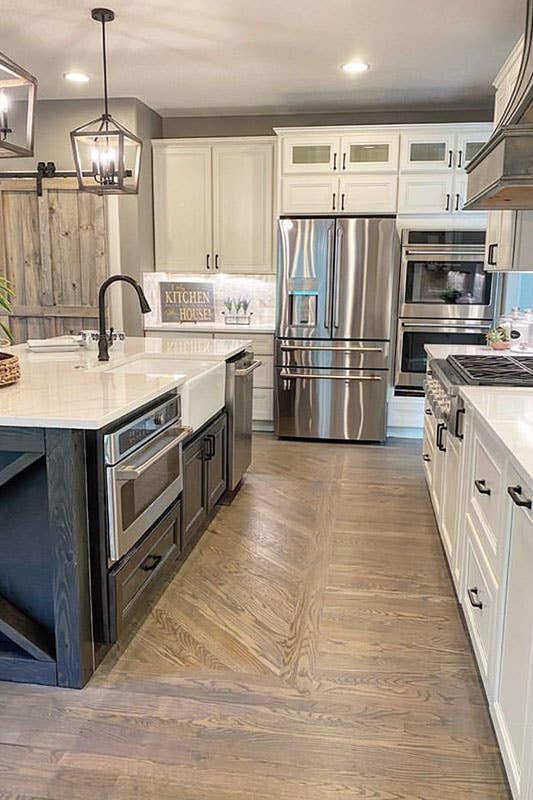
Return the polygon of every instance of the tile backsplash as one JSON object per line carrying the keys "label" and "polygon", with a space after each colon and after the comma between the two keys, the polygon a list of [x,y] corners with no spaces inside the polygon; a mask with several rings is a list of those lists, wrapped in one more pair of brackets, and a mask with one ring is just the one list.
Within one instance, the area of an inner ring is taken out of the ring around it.
{"label": "tile backsplash", "polygon": [[[165,282],[196,283],[207,283],[212,284],[214,291],[215,317],[215,325],[224,325],[224,299],[245,297],[251,300],[248,313],[252,313],[252,327],[274,327],[276,300],[276,276],[241,276],[224,274],[206,275],[195,273],[157,272],[143,273],[143,288],[152,311],[144,316],[145,328],[158,328],[178,331],[184,325],[190,327],[192,323],[162,322],[161,311],[160,284]],[[192,324],[199,329],[213,327],[213,323],[198,322]]]}

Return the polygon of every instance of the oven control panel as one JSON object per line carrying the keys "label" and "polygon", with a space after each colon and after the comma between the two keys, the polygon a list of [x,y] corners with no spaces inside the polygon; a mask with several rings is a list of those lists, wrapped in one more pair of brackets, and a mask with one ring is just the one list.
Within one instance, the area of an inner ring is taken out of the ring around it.
{"label": "oven control panel", "polygon": [[115,432],[105,435],[104,440],[104,447],[106,465],[113,465],[170,425],[177,422],[180,418],[181,414],[180,396],[177,395],[159,406],[124,425]]}

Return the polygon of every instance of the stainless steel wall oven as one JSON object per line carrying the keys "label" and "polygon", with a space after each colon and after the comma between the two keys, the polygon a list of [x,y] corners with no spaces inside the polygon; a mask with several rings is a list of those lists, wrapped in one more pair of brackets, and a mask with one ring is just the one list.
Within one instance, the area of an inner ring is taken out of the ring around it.
{"label": "stainless steel wall oven", "polygon": [[484,344],[486,335],[498,310],[499,285],[497,276],[484,271],[484,250],[485,232],[480,230],[404,230],[402,236],[402,249],[395,368],[396,393],[421,393],[426,366],[425,344]]}

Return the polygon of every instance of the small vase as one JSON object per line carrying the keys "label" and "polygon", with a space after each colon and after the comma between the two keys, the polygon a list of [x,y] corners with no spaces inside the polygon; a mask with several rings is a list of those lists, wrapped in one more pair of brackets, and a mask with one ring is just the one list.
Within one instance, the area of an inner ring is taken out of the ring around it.
{"label": "small vase", "polygon": [[510,348],[510,342],[508,341],[497,341],[493,342],[489,342],[489,346],[494,350],[506,350]]}

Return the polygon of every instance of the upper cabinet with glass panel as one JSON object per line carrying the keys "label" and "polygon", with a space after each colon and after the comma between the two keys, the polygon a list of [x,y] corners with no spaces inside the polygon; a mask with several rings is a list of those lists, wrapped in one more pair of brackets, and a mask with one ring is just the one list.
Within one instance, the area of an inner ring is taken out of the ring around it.
{"label": "upper cabinet with glass panel", "polygon": [[366,134],[356,134],[349,136],[343,136],[341,142],[341,157],[340,168],[341,172],[395,172],[398,168],[399,142],[399,133],[384,134],[367,133]]}
{"label": "upper cabinet with glass panel", "polygon": [[455,134],[436,134],[419,132],[402,134],[400,164],[400,169],[407,171],[436,171],[453,169],[455,162]]}
{"label": "upper cabinet with glass panel", "polygon": [[483,146],[490,136],[490,124],[479,130],[458,134],[457,138],[456,157],[456,168],[464,170],[467,164],[470,162]]}
{"label": "upper cabinet with glass panel", "polygon": [[307,137],[285,137],[283,144],[283,172],[288,173],[323,173],[329,171],[338,171],[340,164],[340,136],[329,136],[311,135]]}

